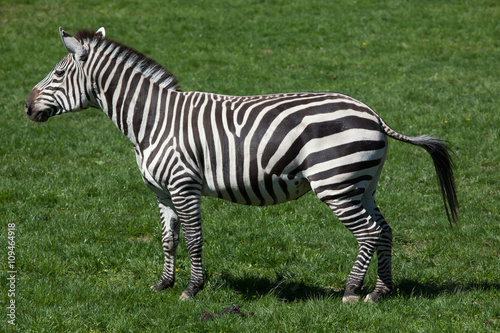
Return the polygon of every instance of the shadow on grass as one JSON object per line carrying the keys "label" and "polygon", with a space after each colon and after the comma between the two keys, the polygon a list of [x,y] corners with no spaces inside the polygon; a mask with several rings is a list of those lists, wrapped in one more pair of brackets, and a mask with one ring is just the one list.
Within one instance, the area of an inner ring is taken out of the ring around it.
{"label": "shadow on grass", "polygon": [[455,294],[459,292],[466,292],[476,290],[482,291],[495,290],[500,290],[500,284],[487,282],[467,283],[444,283],[440,284],[436,283],[423,283],[413,280],[402,280],[395,288],[397,291],[397,296],[407,298],[416,297],[432,299],[445,294]]}
{"label": "shadow on grass", "polygon": [[278,277],[274,279],[263,277],[235,277],[224,273],[221,277],[230,288],[242,294],[246,299],[250,300],[260,296],[272,294],[282,301],[288,302],[301,301],[311,299],[320,299],[329,297],[334,298],[341,298],[343,294],[343,290],[315,286],[282,277]]}
{"label": "shadow on grass", "polygon": [[[246,299],[250,300],[263,295],[273,294],[279,299],[286,302],[303,301],[311,299],[334,298],[342,298],[345,289],[320,287],[301,282],[294,281],[293,278],[278,277],[274,279],[263,277],[236,277],[222,273],[221,279],[224,280],[228,287],[242,294]],[[395,285],[396,293],[393,297],[411,298],[412,297],[432,299],[443,295],[476,290],[484,291],[493,290],[500,290],[500,284],[496,283],[482,282],[461,284],[445,283],[441,284],[429,283],[423,283],[413,280],[402,280],[399,284]],[[360,293],[361,298],[372,289],[365,286]]]}

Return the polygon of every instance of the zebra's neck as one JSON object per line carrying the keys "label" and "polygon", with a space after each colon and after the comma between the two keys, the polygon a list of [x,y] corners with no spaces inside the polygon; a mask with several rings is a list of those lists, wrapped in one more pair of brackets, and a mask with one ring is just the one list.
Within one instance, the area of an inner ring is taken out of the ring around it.
{"label": "zebra's neck", "polygon": [[92,84],[92,93],[95,106],[104,111],[115,124],[131,141],[135,145],[141,144],[144,134],[154,123],[165,116],[159,113],[166,112],[166,108],[160,109],[157,104],[160,98],[166,98],[169,93],[178,90],[177,79],[167,69],[141,53],[133,49],[111,40],[100,38],[96,35],[84,31],[79,37],[84,44],[88,44],[91,50],[87,65],[88,78]]}
{"label": "zebra's neck", "polygon": [[161,134],[158,131],[170,128],[168,124],[172,125],[175,120],[175,110],[181,98],[182,93],[164,87],[139,72],[126,72],[118,84],[114,86],[102,91],[101,96],[104,105],[102,109],[125,136],[131,141],[133,145],[142,149],[149,145],[152,139]]}

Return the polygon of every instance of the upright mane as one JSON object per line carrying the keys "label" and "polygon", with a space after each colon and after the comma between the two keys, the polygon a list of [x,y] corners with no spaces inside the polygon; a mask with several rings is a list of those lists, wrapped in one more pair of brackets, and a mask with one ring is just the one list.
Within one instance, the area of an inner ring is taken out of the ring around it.
{"label": "upright mane", "polygon": [[[89,44],[98,52],[106,50],[111,47],[112,51],[118,61],[127,61],[131,67],[135,67],[136,70],[142,73],[147,77],[161,86],[168,89],[179,90],[178,81],[174,75],[159,63],[140,52],[132,48],[102,36],[103,35],[87,30],[81,30],[76,33],[75,38],[83,44]],[[106,53],[110,53],[108,50]]]}

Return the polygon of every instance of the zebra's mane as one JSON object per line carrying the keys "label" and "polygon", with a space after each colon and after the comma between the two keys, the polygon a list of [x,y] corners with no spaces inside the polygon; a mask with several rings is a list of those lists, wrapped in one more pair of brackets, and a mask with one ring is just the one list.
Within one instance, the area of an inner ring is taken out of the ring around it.
{"label": "zebra's mane", "polygon": [[132,63],[135,68],[153,81],[165,88],[175,90],[179,90],[178,81],[174,75],[164,67],[152,59],[140,52],[130,47],[124,45],[118,42],[114,41],[88,30],[81,30],[76,33],[75,38],[79,40],[82,44],[89,44],[93,46],[95,50],[102,50],[109,49],[110,43],[114,52],[118,60],[128,61]]}

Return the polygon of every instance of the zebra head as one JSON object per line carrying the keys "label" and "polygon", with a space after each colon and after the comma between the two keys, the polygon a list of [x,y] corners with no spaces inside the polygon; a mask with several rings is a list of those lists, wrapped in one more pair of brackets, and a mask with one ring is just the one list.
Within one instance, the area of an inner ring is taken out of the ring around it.
{"label": "zebra head", "polygon": [[[91,106],[92,100],[91,87],[87,86],[89,82],[84,74],[84,70],[89,54],[89,46],[83,44],[78,40],[67,33],[61,28],[59,28],[62,41],[69,54],[62,59],[57,64],[47,76],[33,88],[28,97],[25,104],[25,110],[28,117],[32,120],[38,122],[42,122],[47,121],[50,117],[67,112],[83,110]],[[96,33],[105,36],[105,32],[104,28],[100,28]]]}

